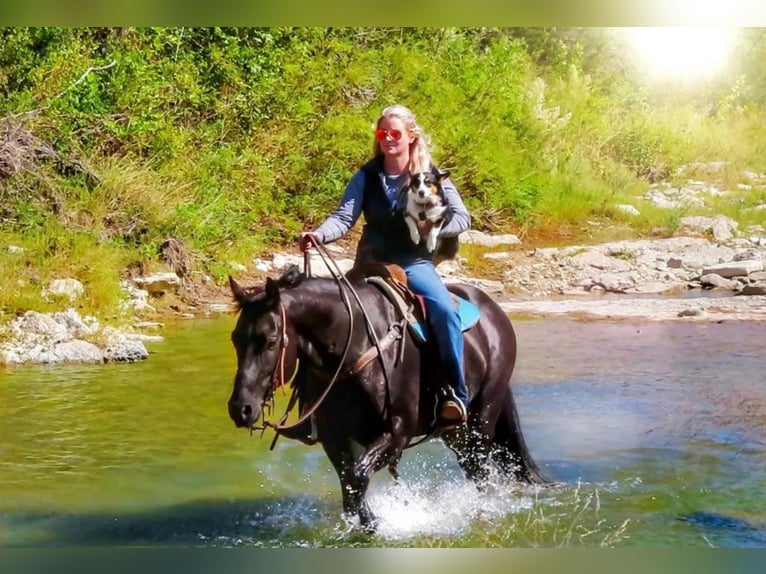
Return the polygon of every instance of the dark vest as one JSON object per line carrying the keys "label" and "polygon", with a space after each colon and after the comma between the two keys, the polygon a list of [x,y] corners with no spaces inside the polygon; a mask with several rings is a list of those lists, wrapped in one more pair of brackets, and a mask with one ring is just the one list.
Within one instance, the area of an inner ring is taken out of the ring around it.
{"label": "dark vest", "polygon": [[405,199],[404,193],[400,193],[398,201],[393,209],[386,195],[382,180],[382,157],[379,156],[369,161],[361,169],[365,177],[362,207],[365,223],[357,250],[357,264],[371,259],[378,261],[405,264],[418,260],[433,260],[423,242],[418,246],[412,243],[404,218]]}

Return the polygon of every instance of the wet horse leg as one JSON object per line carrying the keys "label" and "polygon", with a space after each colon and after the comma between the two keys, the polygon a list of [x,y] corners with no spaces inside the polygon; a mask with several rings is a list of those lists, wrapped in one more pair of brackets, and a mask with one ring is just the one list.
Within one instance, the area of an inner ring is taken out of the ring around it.
{"label": "wet horse leg", "polygon": [[[370,480],[373,474],[385,466],[399,460],[407,442],[407,438],[402,431],[403,423],[400,417],[392,417],[392,432],[385,432],[368,446],[364,453],[354,466],[354,483],[358,485],[361,498],[359,515],[361,525],[366,529],[372,531],[375,527],[375,519],[367,504],[365,497]],[[394,478],[399,478],[397,473]]]}
{"label": "wet horse leg", "polygon": [[363,497],[363,490],[356,480],[354,469],[355,463],[353,453],[350,447],[346,448],[340,445],[347,443],[346,439],[340,439],[336,441],[324,440],[322,446],[336,471],[340,482],[344,514],[359,515],[361,521],[362,513],[370,520],[374,519],[369,508],[362,509]]}
{"label": "wet horse leg", "polygon": [[490,446],[490,436],[486,413],[481,413],[469,415],[468,424],[460,427],[446,434],[442,437],[445,443],[456,455],[458,463],[468,479],[481,487],[487,480],[489,476]]}

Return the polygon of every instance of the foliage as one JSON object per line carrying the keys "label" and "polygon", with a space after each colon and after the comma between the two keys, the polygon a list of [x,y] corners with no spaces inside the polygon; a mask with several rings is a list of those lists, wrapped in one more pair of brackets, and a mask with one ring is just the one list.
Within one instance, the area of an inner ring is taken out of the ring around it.
{"label": "foliage", "polygon": [[[609,29],[565,28],[53,28],[0,28],[0,233],[34,242],[35,265],[49,270],[66,267],[44,244],[83,246],[56,251],[119,265],[134,261],[148,267],[158,264],[158,246],[169,237],[181,238],[194,253],[199,270],[223,281],[230,261],[247,260],[263,250],[290,243],[301,229],[317,226],[337,202],[351,174],[370,154],[372,125],[382,107],[398,101],[409,105],[432,137],[436,161],[451,172],[480,230],[517,232],[549,239],[580,232],[587,220],[622,226],[628,222],[613,205],[640,197],[650,181],[674,177],[684,163],[726,159],[733,165],[725,184],[736,185],[742,169],[763,170],[766,144],[761,107],[766,79],[762,72],[763,32],[749,30],[741,36],[741,58],[729,76],[684,98],[642,83],[629,57]],[[673,224],[672,216],[646,206],[634,224],[638,233]],[[67,272],[101,283],[72,261]],[[757,223],[753,212],[719,206]],[[3,305],[24,306],[5,291]]]}

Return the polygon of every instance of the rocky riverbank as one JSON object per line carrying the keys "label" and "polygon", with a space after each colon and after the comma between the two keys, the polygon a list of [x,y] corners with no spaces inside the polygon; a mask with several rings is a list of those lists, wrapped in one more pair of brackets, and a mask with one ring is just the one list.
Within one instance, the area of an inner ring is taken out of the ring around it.
{"label": "rocky riverbank", "polygon": [[[525,250],[514,235],[489,235],[472,231],[461,236],[462,243],[478,244],[487,249],[482,256],[493,261],[500,272],[492,277],[471,277],[470,268],[462,258],[440,264],[437,270],[446,282],[465,282],[477,285],[492,295],[511,314],[523,316],[573,316],[585,319],[625,319],[649,321],[685,320],[766,320],[766,236],[760,228],[750,229],[747,236],[735,237],[736,223],[719,215],[713,218],[691,217],[683,221],[677,237],[613,242],[599,244]],[[277,254],[271,260],[257,259],[252,263],[261,273],[275,275],[289,263],[302,264],[302,258],[296,254]],[[354,255],[348,248],[332,245],[336,260],[342,270],[350,269]],[[314,275],[327,275],[324,263],[315,254],[311,265]]]}
{"label": "rocky riverbank", "polygon": [[[493,296],[509,314],[520,316],[568,316],[593,320],[685,321],[766,320],[766,233],[758,227],[736,235],[736,223],[721,216],[710,218],[688,218],[682,224],[677,237],[526,250],[515,235],[487,235],[473,230],[460,237],[463,244],[480,244],[483,258],[491,259],[496,273],[491,277],[471,276],[469,263],[462,258],[441,263],[437,269],[446,282],[466,282],[479,286]],[[135,315],[132,328],[122,331],[100,325],[94,317],[81,317],[72,309],[48,315],[30,311],[0,328],[0,364],[136,361],[148,358],[145,341],[161,341],[163,337],[152,332],[163,324],[141,320],[155,310],[151,302],[170,293],[194,293],[194,303],[175,311],[178,317],[193,317],[233,311],[228,287],[216,287],[204,276],[197,284],[181,281],[176,274],[168,272],[124,282],[125,308]],[[303,257],[296,252],[274,254],[270,259],[258,258],[248,263],[232,265],[245,284],[256,284],[268,276],[276,276],[289,264],[303,265]],[[76,280],[66,279],[47,286],[46,291],[75,300],[84,288]],[[353,264],[353,243],[328,245],[340,270],[347,271]],[[313,275],[329,275],[324,262],[314,253],[311,264]]]}

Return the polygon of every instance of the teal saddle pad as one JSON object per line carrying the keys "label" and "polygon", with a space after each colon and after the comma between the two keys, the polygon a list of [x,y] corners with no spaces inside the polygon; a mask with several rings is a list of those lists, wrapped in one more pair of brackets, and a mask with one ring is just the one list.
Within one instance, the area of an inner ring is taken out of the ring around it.
{"label": "teal saddle pad", "polygon": [[[454,295],[458,303],[458,312],[460,319],[462,331],[466,331],[477,323],[480,317],[480,308],[475,304],[459,296]],[[409,324],[415,336],[421,341],[424,342],[428,340],[428,330],[426,326],[423,322],[417,322]]]}

